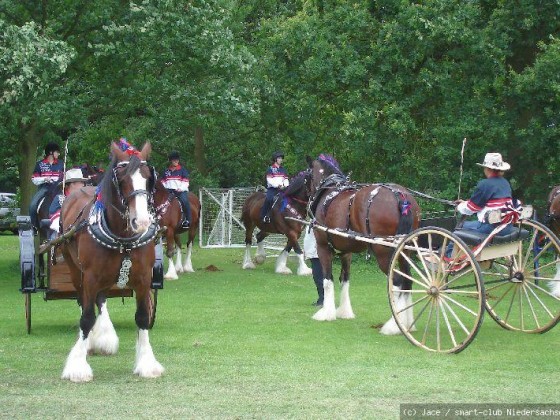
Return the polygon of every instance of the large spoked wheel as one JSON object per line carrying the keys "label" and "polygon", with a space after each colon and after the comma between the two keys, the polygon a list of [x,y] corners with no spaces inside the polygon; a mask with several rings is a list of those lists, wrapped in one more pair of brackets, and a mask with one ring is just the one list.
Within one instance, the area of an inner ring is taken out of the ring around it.
{"label": "large spoked wheel", "polygon": [[[409,234],[396,248],[391,261],[388,282],[389,301],[394,318],[401,331],[412,344],[430,351],[445,353],[458,353],[468,346],[475,337],[483,320],[484,310],[484,289],[480,268],[471,251],[460,238],[445,229],[434,227],[424,227]],[[450,258],[445,257],[446,251],[451,245],[453,249]]]}
{"label": "large spoked wheel", "polygon": [[483,271],[486,284],[486,307],[491,317],[504,328],[530,333],[544,333],[556,325],[560,319],[560,262],[558,258],[560,251],[560,241],[547,227],[534,220],[522,220],[513,226],[522,229],[522,239],[518,241],[516,249],[513,255],[494,259]]}
{"label": "large spoked wheel", "polygon": [[150,289],[150,303],[149,312],[150,314],[149,329],[152,329],[154,325],[156,316],[157,305],[158,289]]}
{"label": "large spoked wheel", "polygon": [[32,302],[31,297],[31,293],[24,293],[25,303],[25,313],[26,325],[27,333],[30,334],[31,332],[31,313],[32,305],[31,307]]}

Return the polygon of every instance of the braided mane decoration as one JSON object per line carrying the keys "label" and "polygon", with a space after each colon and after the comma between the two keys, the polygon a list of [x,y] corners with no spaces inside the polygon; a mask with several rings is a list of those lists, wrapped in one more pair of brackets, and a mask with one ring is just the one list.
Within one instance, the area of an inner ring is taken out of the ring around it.
{"label": "braided mane decoration", "polygon": [[321,153],[317,159],[323,162],[324,162],[333,168],[337,173],[342,174],[343,174],[340,168],[340,166],[338,162],[332,155],[326,154]]}

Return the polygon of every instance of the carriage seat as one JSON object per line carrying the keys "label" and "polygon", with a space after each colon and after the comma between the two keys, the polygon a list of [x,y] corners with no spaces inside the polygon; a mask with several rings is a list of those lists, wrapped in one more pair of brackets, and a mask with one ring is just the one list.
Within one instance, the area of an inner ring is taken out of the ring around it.
{"label": "carriage seat", "polygon": [[[489,235],[480,232],[466,229],[459,229],[452,232],[460,238],[468,245],[475,246],[481,244]],[[511,242],[527,238],[529,236],[529,232],[524,229],[516,229],[512,233],[504,235],[497,234],[490,242],[489,244],[499,244]]]}
{"label": "carriage seat", "polygon": [[49,228],[51,224],[51,220],[49,219],[41,219],[39,223],[41,229],[44,228]]}

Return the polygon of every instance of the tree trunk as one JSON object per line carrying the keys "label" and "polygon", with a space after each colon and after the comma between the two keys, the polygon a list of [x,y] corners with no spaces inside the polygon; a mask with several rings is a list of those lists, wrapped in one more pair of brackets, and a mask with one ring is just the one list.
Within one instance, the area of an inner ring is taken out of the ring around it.
{"label": "tree trunk", "polygon": [[28,215],[30,202],[33,194],[35,193],[36,189],[35,185],[31,182],[31,179],[36,161],[35,161],[37,154],[37,148],[39,141],[40,134],[35,121],[29,124],[21,125],[21,132],[20,151],[22,157],[19,166],[19,173],[20,177],[19,182],[21,197],[21,215]]}
{"label": "tree trunk", "polygon": [[202,175],[207,175],[207,168],[205,156],[205,147],[202,127],[196,126],[194,130],[194,135],[195,139],[194,144],[194,151],[195,165],[198,172]]}

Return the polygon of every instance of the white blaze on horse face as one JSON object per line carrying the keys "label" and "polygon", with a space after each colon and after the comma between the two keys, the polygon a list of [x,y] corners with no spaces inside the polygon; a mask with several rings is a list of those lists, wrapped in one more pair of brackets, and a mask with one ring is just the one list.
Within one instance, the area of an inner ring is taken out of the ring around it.
{"label": "white blaze on horse face", "polygon": [[[131,221],[133,221],[132,226],[135,233],[139,233],[147,231],[151,223],[151,216],[148,210],[147,194],[138,194],[133,197],[134,205],[131,209]],[[147,179],[142,176],[139,168],[135,173],[131,175],[132,184],[134,191],[142,190],[146,190],[147,186]]]}

